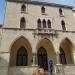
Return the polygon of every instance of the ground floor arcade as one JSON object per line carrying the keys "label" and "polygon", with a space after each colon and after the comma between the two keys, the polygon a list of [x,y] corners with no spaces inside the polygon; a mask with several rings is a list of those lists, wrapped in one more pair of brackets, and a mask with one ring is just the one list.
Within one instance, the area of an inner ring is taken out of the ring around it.
{"label": "ground floor arcade", "polygon": [[20,37],[16,40],[14,42],[12,45],[10,52],[10,66],[28,66],[35,65],[39,65],[39,67],[42,67],[46,70],[48,70],[48,60],[51,60],[53,64],[65,64],[63,65],[68,64],[74,64],[73,55],[72,56],[73,52],[73,45],[71,41],[67,38],[64,38],[59,45],[59,52],[56,52],[56,51],[51,40],[47,38],[44,38],[38,42],[36,46],[36,49],[33,53],[33,49],[32,46],[28,40],[24,37],[22,37],[24,36]]}

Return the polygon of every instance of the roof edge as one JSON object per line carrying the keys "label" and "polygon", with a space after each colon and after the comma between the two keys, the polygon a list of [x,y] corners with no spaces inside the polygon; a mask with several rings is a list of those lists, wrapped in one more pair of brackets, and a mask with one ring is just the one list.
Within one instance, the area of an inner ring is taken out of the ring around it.
{"label": "roof edge", "polygon": [[38,5],[42,5],[53,6],[66,8],[73,9],[73,6],[66,5],[54,3],[43,2],[37,1],[20,1],[12,0],[14,1],[10,0],[8,0],[6,1],[13,2],[20,2],[25,3]]}

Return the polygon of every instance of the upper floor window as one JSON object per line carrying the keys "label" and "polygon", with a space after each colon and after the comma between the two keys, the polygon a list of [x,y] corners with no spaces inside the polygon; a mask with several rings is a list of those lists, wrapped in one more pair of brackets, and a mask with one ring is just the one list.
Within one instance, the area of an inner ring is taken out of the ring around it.
{"label": "upper floor window", "polygon": [[26,24],[25,18],[23,16],[20,21],[20,28],[25,28]]}
{"label": "upper floor window", "polygon": [[26,6],[23,4],[21,7],[21,12],[26,12]]}
{"label": "upper floor window", "polygon": [[49,19],[47,22],[48,28],[51,28],[51,21]]}
{"label": "upper floor window", "polygon": [[63,11],[60,7],[59,9],[59,13],[61,17],[63,15]]}
{"label": "upper floor window", "polygon": [[37,24],[38,28],[41,28],[41,21],[42,20],[38,19]]}
{"label": "upper floor window", "polygon": [[45,18],[42,22],[43,26],[43,28],[46,28],[46,23]]}
{"label": "upper floor window", "polygon": [[41,13],[44,14],[45,14],[45,9],[44,5],[41,9]]}
{"label": "upper floor window", "polygon": [[66,30],[65,23],[66,22],[62,20],[61,23],[63,31],[64,30]]}
{"label": "upper floor window", "polygon": [[39,29],[44,28],[51,28],[51,22],[48,18],[47,22],[44,18],[41,22],[41,19],[38,19],[37,22],[37,26]]}

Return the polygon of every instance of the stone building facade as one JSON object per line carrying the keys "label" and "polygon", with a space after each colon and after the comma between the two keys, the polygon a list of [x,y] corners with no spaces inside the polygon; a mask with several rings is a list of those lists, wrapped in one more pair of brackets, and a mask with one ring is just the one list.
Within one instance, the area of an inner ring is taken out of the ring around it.
{"label": "stone building facade", "polygon": [[4,22],[2,27],[0,29],[0,75],[38,75],[37,70],[39,67],[43,67],[45,71],[45,75],[50,75],[49,70],[50,66],[49,62],[52,62],[53,64],[53,71],[52,71],[54,75],[74,75],[75,73],[75,35],[75,20],[73,15],[72,6],[63,5],[51,3],[42,2],[21,0],[6,0],[6,5]]}

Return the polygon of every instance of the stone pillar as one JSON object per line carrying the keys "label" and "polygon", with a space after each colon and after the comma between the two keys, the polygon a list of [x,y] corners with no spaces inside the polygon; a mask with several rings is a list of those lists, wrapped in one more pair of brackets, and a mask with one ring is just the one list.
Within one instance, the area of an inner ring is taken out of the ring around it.
{"label": "stone pillar", "polygon": [[37,54],[35,53],[33,53],[33,62],[32,66],[38,66],[37,61]]}
{"label": "stone pillar", "polygon": [[56,58],[57,64],[60,64],[60,60],[59,55],[60,54],[59,47],[60,42],[61,41],[57,40],[57,38],[54,38],[53,42],[54,50],[55,48]]}
{"label": "stone pillar", "polygon": [[56,56],[57,62],[57,64],[60,64],[60,61],[59,52],[57,52]]}
{"label": "stone pillar", "polygon": [[32,57],[33,62],[32,66],[35,66],[36,64],[36,57],[34,52],[33,55],[33,59]]}

